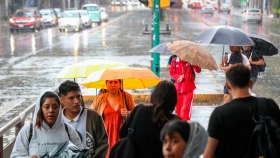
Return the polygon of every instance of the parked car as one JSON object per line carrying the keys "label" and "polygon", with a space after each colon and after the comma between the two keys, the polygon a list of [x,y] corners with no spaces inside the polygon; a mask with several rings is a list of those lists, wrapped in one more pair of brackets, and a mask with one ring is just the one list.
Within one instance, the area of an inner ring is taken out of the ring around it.
{"label": "parked car", "polygon": [[245,22],[251,22],[249,21],[253,22],[262,23],[262,14],[260,9],[250,8],[252,9],[247,9],[243,12],[242,13],[242,20],[245,24]]}
{"label": "parked car", "polygon": [[92,26],[92,21],[87,11],[85,10],[72,10],[78,12],[81,16],[83,25],[85,26],[83,27],[91,28]]}
{"label": "parked car", "polygon": [[73,10],[74,11],[64,11],[61,15],[60,19],[59,20],[59,30],[60,32],[64,32],[66,30],[72,31],[70,30],[77,31],[81,31],[83,26],[82,19],[81,15],[77,11]]}
{"label": "parked car", "polygon": [[55,9],[42,9],[39,11],[42,17],[42,25],[43,27],[47,26],[54,27],[58,25],[58,19],[57,15],[54,10]]}
{"label": "parked car", "polygon": [[62,9],[58,8],[54,8],[54,9],[56,13],[58,18],[60,18],[62,11]]}
{"label": "parked car", "polygon": [[229,15],[231,11],[231,9],[230,5],[226,3],[222,3],[219,9],[218,10],[219,14],[221,12],[227,12]]}
{"label": "parked car", "polygon": [[202,8],[202,14],[201,12],[202,15],[207,14],[211,14],[209,15],[213,16],[215,9],[212,5],[204,5]]}
{"label": "parked car", "polygon": [[106,13],[106,9],[102,7],[100,8],[101,16],[102,21],[103,21],[107,22],[108,20],[108,14]]}
{"label": "parked car", "polygon": [[198,1],[191,1],[190,4],[190,8],[195,9],[201,9],[203,4],[202,2]]}
{"label": "parked car", "polygon": [[13,14],[9,20],[10,28],[10,32],[14,32],[14,30],[18,31],[19,30],[24,30],[28,29],[33,31],[34,32],[37,30],[41,30],[41,16],[36,8],[27,8],[23,9],[17,9],[14,15]]}
{"label": "parked car", "polygon": [[128,0],[127,3],[127,5],[140,5],[140,4],[139,0]]}
{"label": "parked car", "polygon": [[85,4],[87,5],[83,5],[82,8],[83,10],[87,10],[90,16],[93,23],[98,23],[96,24],[101,25],[101,14],[99,5],[95,4]]}

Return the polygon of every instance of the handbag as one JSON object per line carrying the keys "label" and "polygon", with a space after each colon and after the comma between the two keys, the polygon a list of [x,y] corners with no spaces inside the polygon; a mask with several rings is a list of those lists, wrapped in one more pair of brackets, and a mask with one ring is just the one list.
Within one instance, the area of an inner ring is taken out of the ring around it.
{"label": "handbag", "polygon": [[137,117],[139,114],[140,109],[138,109],[137,111],[136,109],[135,115],[133,117],[132,122],[129,128],[128,127],[128,132],[127,137],[123,138],[115,144],[112,148],[110,152],[109,158],[136,158],[136,151],[132,138],[136,122]]}

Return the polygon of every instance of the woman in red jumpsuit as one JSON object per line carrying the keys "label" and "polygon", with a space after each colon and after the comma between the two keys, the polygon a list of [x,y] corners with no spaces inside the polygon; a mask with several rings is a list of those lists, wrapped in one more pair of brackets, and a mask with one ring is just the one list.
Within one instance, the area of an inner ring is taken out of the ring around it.
{"label": "woman in red jumpsuit", "polygon": [[177,115],[181,117],[183,120],[187,120],[187,121],[191,119],[191,111],[194,94],[194,90],[196,89],[195,82],[195,72],[199,73],[201,72],[201,68],[195,65],[191,65],[189,62],[181,60],[181,59],[177,57],[172,60],[170,69],[170,73],[171,77],[175,80],[175,84],[177,92],[178,101],[176,107],[176,111]]}

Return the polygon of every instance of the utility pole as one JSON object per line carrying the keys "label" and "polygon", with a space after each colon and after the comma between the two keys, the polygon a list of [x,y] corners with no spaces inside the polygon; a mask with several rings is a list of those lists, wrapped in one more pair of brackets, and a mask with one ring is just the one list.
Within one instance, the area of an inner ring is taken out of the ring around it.
{"label": "utility pole", "polygon": [[[160,5],[159,1],[161,0],[154,0],[154,4],[153,11],[154,9],[153,23],[154,21],[153,28],[154,28],[153,33],[153,47],[157,46],[159,44],[160,40],[160,31],[159,33],[160,27],[160,20],[159,13]],[[156,52],[154,52],[153,55],[153,60],[152,70],[159,78],[160,76],[160,54]]]}

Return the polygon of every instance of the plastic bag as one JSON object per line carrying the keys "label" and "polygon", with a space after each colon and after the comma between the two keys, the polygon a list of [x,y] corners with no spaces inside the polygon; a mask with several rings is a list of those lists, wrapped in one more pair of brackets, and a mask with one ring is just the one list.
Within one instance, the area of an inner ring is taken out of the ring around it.
{"label": "plastic bag", "polygon": [[87,158],[88,152],[89,154],[89,149],[80,150],[75,146],[69,146],[69,141],[65,141],[67,142],[64,142],[55,147],[45,154],[46,155],[41,156],[41,158],[70,158],[68,157],[75,158]]}

